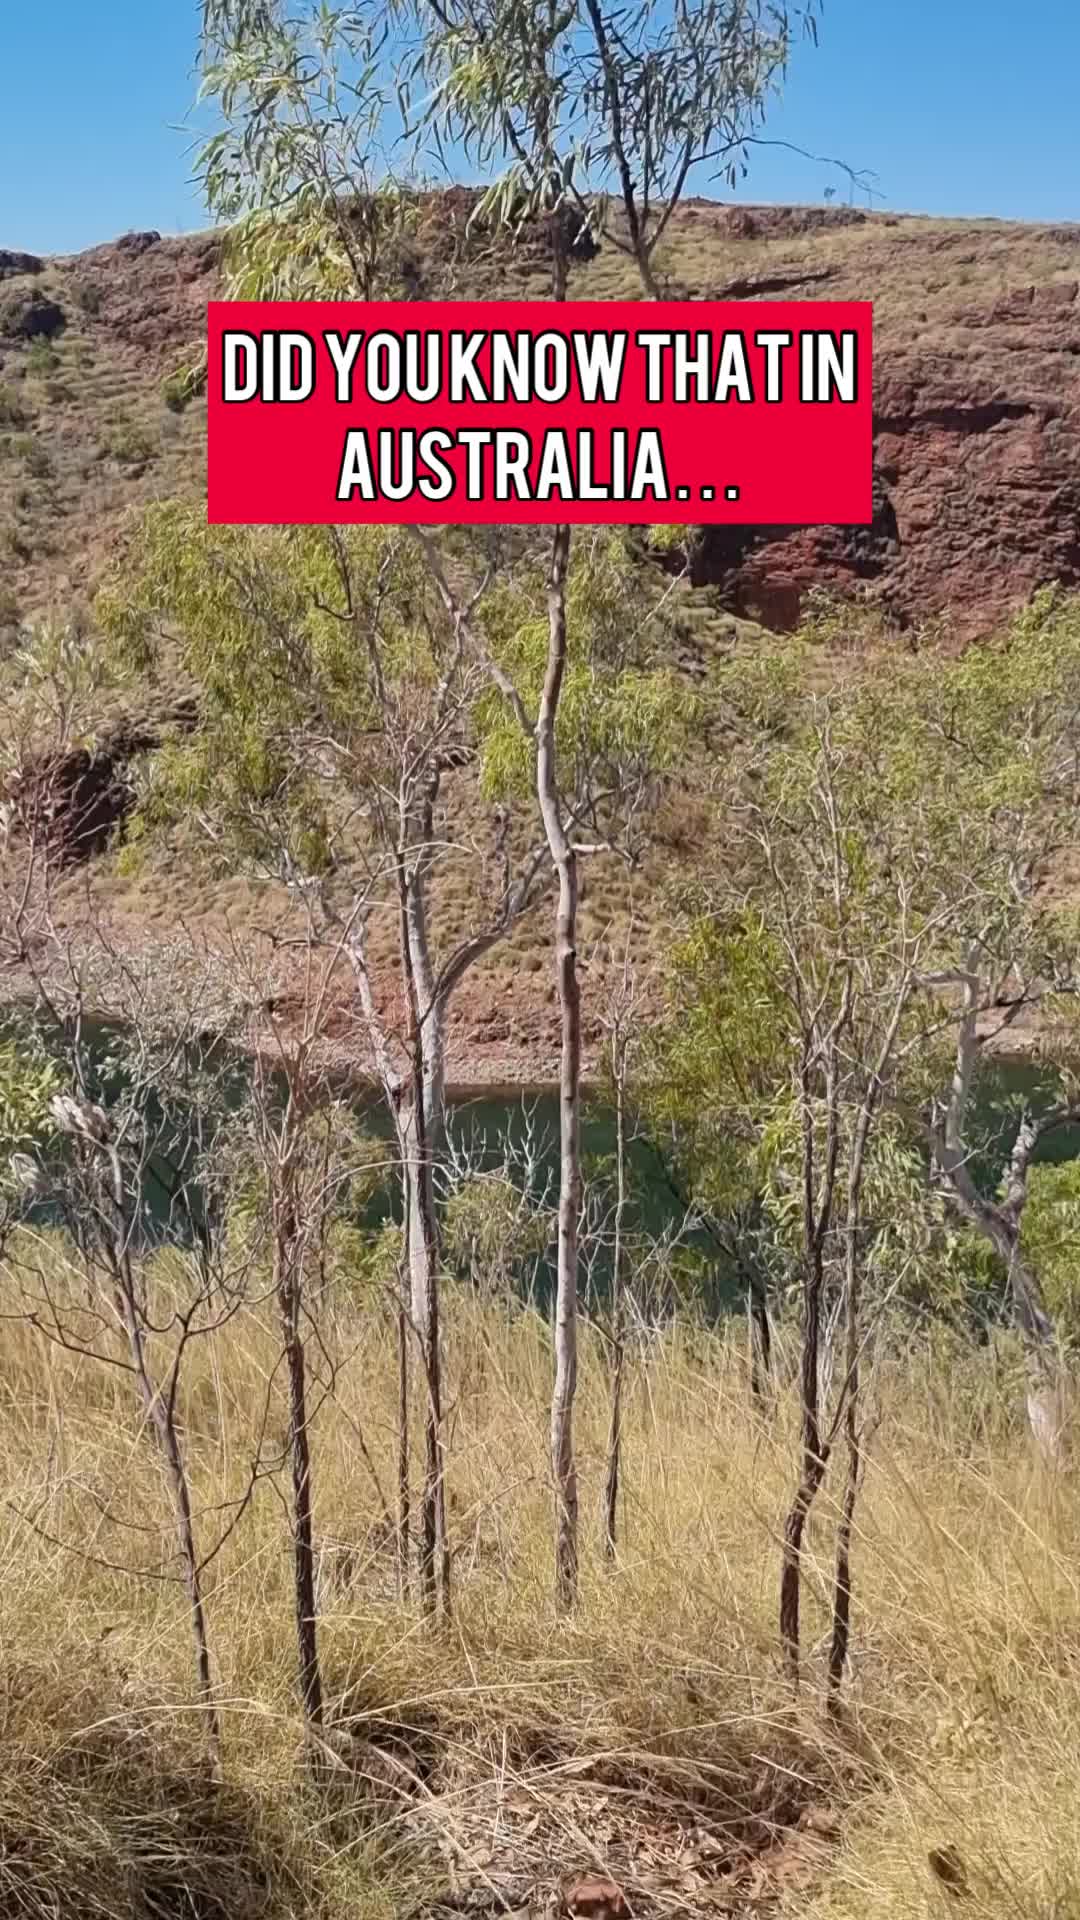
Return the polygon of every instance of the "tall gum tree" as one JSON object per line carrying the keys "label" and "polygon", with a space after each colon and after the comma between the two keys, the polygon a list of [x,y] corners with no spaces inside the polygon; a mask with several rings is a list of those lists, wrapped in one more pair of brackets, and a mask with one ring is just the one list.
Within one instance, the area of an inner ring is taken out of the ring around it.
{"label": "tall gum tree", "polygon": [[[201,57],[204,94],[216,102],[225,123],[202,152],[202,173],[211,210],[239,224],[232,290],[278,290],[332,264],[331,286],[370,296],[378,245],[357,261],[354,228],[379,232],[387,194],[372,192],[390,51],[399,108],[419,151],[456,147],[493,180],[476,209],[503,236],[538,216],[550,226],[552,299],[566,299],[572,232],[601,225],[611,240],[629,247],[645,295],[658,297],[654,252],[695,169],[707,166],[732,179],[786,65],[794,23],[813,29],[814,0],[788,7],[777,0],[649,0],[631,16],[593,0],[405,0],[387,10],[333,12],[313,4],[290,13],[275,0],[203,0]],[[572,535],[565,525],[554,531],[544,595],[548,613],[548,663],[531,730],[536,795],[559,895],[553,943],[562,1026],[560,1089],[561,1188],[551,1453],[556,1495],[556,1595],[565,1607],[576,1594],[577,1530],[572,1421],[576,1376],[577,1246],[581,1193],[580,1119],[581,1023],[577,952],[577,848],[561,807],[556,751],[558,712],[568,661],[567,583]],[[611,222],[602,188],[614,182],[624,219]]]}
{"label": "tall gum tree", "polygon": [[[190,508],[166,505],[147,516],[122,575],[99,599],[99,615],[139,669],[150,670],[169,646],[201,689],[199,732],[170,742],[154,760],[142,797],[141,830],[166,830],[218,863],[240,857],[286,886],[298,907],[298,938],[339,954],[351,970],[369,1053],[393,1121],[401,1169],[411,1322],[420,1351],[426,1399],[421,1571],[425,1595],[449,1609],[438,1315],[439,1236],[431,1178],[445,1117],[447,1023],[453,998],[468,973],[529,908],[543,878],[543,842],[531,846],[504,803],[455,819],[464,768],[478,750],[477,716],[488,673],[470,654],[464,621],[449,616],[419,547],[403,533],[306,529],[272,531],[209,529]],[[456,870],[476,908],[463,920],[439,886]]]}
{"label": "tall gum tree", "polygon": [[[801,1435],[795,1489],[785,1524],[779,1629],[790,1677],[799,1678],[801,1554],[805,1523],[842,1434],[848,1455],[838,1538],[829,1683],[836,1700],[850,1635],[854,1507],[863,1456],[862,1365],[900,1219],[911,1229],[901,1257],[909,1266],[943,1198],[997,1253],[1028,1364],[1028,1418],[1041,1451],[1055,1458],[1061,1443],[1063,1368],[1043,1285],[1020,1233],[1033,1156],[1043,1138],[1076,1118],[1077,913],[1055,885],[1061,855],[1080,827],[1076,748],[1080,709],[1080,619],[1075,605],[1050,596],[961,660],[929,655],[849,661],[823,689],[820,664],[805,646],[730,673],[723,688],[733,751],[716,795],[719,854],[688,889],[689,934],[677,957],[672,1015],[653,1064],[652,1112],[671,1123],[693,1186],[711,1209],[763,1199],[781,1269],[797,1279],[802,1306]],[[1059,1070],[1058,1096],[1021,1115],[995,1193],[975,1180],[974,1090],[981,1060],[1032,1010],[1041,1015],[1041,1051]],[[927,1160],[938,1189],[927,1193]]]}
{"label": "tall gum tree", "polygon": [[644,0],[631,10],[599,0],[408,0],[399,15],[414,31],[416,47],[398,82],[407,120],[435,135],[441,149],[460,145],[481,177],[496,174],[479,201],[478,214],[506,227],[540,215],[561,219],[560,230],[570,241],[589,232],[630,257],[645,298],[662,297],[658,251],[686,189],[698,178],[734,185],[747,171],[747,159],[785,75],[793,42],[816,33],[816,0],[674,0]]}

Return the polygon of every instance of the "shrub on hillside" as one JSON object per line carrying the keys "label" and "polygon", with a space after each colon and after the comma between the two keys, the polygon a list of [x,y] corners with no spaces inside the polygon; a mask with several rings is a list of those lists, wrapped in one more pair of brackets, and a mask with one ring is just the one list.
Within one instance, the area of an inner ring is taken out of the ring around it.
{"label": "shrub on hillside", "polygon": [[25,426],[28,418],[25,406],[20,396],[9,383],[0,383],[0,426],[17,429]]}
{"label": "shrub on hillside", "polygon": [[144,465],[153,458],[156,451],[155,442],[145,428],[134,422],[120,421],[108,435],[102,445],[102,453],[122,465],[132,467]]}
{"label": "shrub on hillside", "polygon": [[51,339],[65,328],[66,317],[60,304],[37,289],[28,292],[13,290],[0,301],[0,335],[31,340],[39,338]]}
{"label": "shrub on hillside", "polygon": [[167,408],[174,413],[182,413],[194,398],[206,391],[206,367],[204,363],[196,366],[187,365],[176,368],[163,382],[162,397]]}
{"label": "shrub on hillside", "polygon": [[39,377],[45,377],[55,373],[61,363],[58,353],[48,338],[38,337],[32,341],[27,353],[25,365],[27,373]]}
{"label": "shrub on hillside", "polygon": [[74,292],[74,298],[81,311],[92,318],[100,312],[103,302],[103,290],[96,282],[88,281],[77,282]]}

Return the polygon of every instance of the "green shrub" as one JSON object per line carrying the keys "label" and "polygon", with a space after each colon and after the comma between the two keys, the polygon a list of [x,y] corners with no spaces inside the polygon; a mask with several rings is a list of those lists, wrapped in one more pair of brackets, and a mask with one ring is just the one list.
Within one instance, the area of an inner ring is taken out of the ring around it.
{"label": "green shrub", "polygon": [[156,451],[156,443],[144,427],[129,421],[121,421],[113,428],[103,444],[103,452],[121,465],[130,466],[141,466],[153,458]]}
{"label": "green shrub", "polygon": [[37,377],[43,377],[56,372],[60,365],[60,356],[50,340],[43,337],[37,337],[31,341],[26,354],[25,365],[28,373]]}
{"label": "green shrub", "polygon": [[162,397],[167,408],[174,413],[182,413],[193,399],[205,393],[207,371],[205,362],[177,367],[165,380],[162,387]]}
{"label": "green shrub", "polygon": [[1022,1216],[1021,1245],[1039,1277],[1049,1306],[1062,1336],[1072,1344],[1080,1340],[1080,1162],[1072,1160],[1058,1164],[1045,1162],[1032,1167],[1029,1177],[1029,1200]]}
{"label": "green shrub", "polygon": [[167,408],[173,413],[181,414],[186,408],[195,394],[186,369],[177,369],[163,382],[162,397]]}
{"label": "green shrub", "polygon": [[100,286],[93,282],[86,281],[78,284],[73,292],[76,303],[84,314],[93,317],[100,312],[103,302],[103,292]]}
{"label": "green shrub", "polygon": [[51,477],[53,473],[53,463],[47,448],[40,440],[30,439],[23,456],[26,471],[32,478],[43,479]]}
{"label": "green shrub", "polygon": [[9,383],[0,383],[0,425],[17,429],[26,425],[28,417],[25,405],[21,397]]}

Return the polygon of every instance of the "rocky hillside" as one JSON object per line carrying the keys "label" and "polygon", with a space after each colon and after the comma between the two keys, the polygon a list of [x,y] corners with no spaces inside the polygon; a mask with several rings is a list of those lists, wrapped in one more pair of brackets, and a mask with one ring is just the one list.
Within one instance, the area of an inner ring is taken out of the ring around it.
{"label": "rocky hillside", "polygon": [[[1080,583],[1080,229],[868,215],[856,209],[725,208],[697,201],[680,211],[662,262],[671,293],[699,297],[871,297],[875,303],[876,517],[871,529],[720,528],[707,533],[694,557],[694,574],[726,607],[775,627],[791,626],[811,585],[864,589],[900,625],[947,613],[964,635],[980,628],[1049,579]],[[128,504],[203,483],[203,403],[186,401],[176,374],[198,350],[206,300],[215,293],[217,246],[207,235],[169,239],[140,233],[73,257],[44,260],[0,251],[0,625],[51,602],[86,596]],[[580,298],[634,293],[626,259],[608,247],[574,268],[572,292]],[[415,273],[417,292],[438,291],[440,253],[461,211],[459,194],[433,212]],[[508,293],[541,292],[545,268],[527,249],[496,283]],[[481,256],[458,286],[491,293],[497,276]]]}
{"label": "rocky hillside", "polygon": [[[897,633],[942,618],[959,641],[981,631],[1050,579],[1080,587],[1080,228],[930,220],[824,208],[731,208],[695,201],[672,222],[661,267],[672,295],[708,298],[873,298],[875,309],[876,514],[871,528],[723,528],[706,531],[690,551],[691,586],[680,585],[680,663],[692,671],[709,650],[730,645],[737,617],[778,629],[794,626],[815,586],[868,599]],[[151,498],[202,491],[205,483],[205,401],[182,378],[200,353],[207,301],[218,289],[219,249],[214,237],[134,234],[76,256],[44,260],[0,250],[0,647],[36,612],[86,603],[132,507]],[[558,1053],[546,923],[526,923],[470,979],[451,1044],[453,1078],[471,1084],[548,1079]],[[208,933],[265,926],[284,908],[244,876],[196,888],[169,854],[132,882],[96,850],[97,896],[129,938],[168,940],[182,898],[188,920]],[[469,196],[457,191],[428,203],[409,273],[416,292],[542,295],[547,272],[542,250],[524,245],[511,262],[462,238]],[[662,895],[662,879],[701,843],[692,790],[677,796],[660,826],[653,871],[642,877],[635,926]],[[591,864],[583,888],[583,942],[594,942],[629,921],[625,876]],[[609,246],[574,264],[574,297],[632,296],[636,288],[626,258]],[[76,766],[71,780],[95,792],[96,849],[124,798],[113,788],[114,765]],[[586,1032],[598,1041],[599,971],[586,980]],[[128,717],[125,740],[151,738],[158,711]],[[341,1005],[340,1048],[348,1056],[356,1044],[355,1009]],[[447,881],[447,938],[459,912]]]}

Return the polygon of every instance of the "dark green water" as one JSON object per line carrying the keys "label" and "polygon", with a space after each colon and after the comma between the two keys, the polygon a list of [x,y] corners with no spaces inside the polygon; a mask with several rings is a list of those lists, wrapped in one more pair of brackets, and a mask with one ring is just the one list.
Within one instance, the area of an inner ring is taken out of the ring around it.
{"label": "dark green water", "polygon": [[[537,1203],[554,1206],[558,1181],[558,1100],[554,1091],[522,1089],[519,1093],[462,1097],[449,1102],[447,1158],[456,1167],[489,1172],[504,1166],[516,1184],[528,1187]],[[144,1188],[144,1228],[150,1240],[185,1230],[171,1202],[178,1170],[192,1149],[190,1115],[197,1110],[196,1080],[210,1067],[214,1072],[218,1097],[238,1109],[246,1098],[249,1070],[243,1059],[210,1045],[176,1066],[167,1097],[147,1096],[147,1122],[162,1150],[150,1157]],[[737,1288],[726,1259],[704,1227],[685,1233],[685,1207],[659,1156],[642,1140],[629,1147],[627,1233],[656,1241],[677,1235],[704,1260],[706,1289],[729,1299]],[[980,1078],[975,1114],[973,1171],[983,1190],[993,1190],[1025,1106],[1040,1110],[1057,1097],[1053,1079],[1025,1060],[1007,1060],[986,1067]],[[106,1106],[121,1092],[125,1074],[123,1034],[99,1025],[86,1038],[95,1080],[89,1091]],[[586,1174],[599,1190],[610,1176],[615,1148],[614,1114],[595,1100],[586,1102],[583,1117],[583,1148]],[[1071,1128],[1042,1143],[1035,1157],[1056,1163],[1080,1156],[1080,1128]],[[386,1139],[392,1130],[383,1103],[369,1093],[357,1095],[358,1110],[371,1132]],[[396,1211],[396,1196],[389,1181],[368,1206],[365,1223],[374,1227]],[[533,1266],[532,1280],[546,1292],[545,1261]],[[596,1277],[602,1287],[605,1261],[600,1257]]]}

